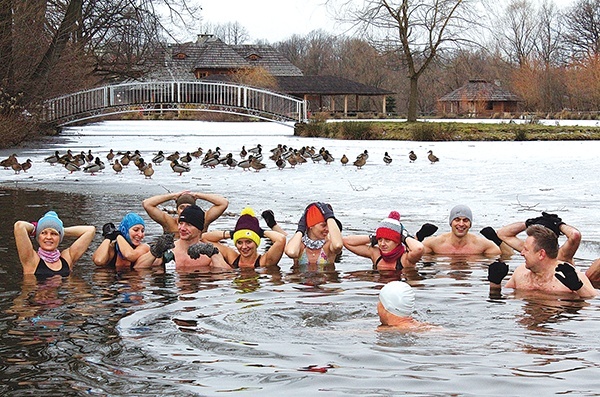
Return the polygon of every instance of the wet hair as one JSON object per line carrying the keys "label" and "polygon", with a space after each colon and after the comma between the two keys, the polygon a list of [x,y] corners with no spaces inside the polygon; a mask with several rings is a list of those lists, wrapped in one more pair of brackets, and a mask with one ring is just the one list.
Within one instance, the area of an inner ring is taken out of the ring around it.
{"label": "wet hair", "polygon": [[548,257],[552,259],[556,259],[558,252],[559,247],[558,243],[558,239],[555,233],[550,229],[544,226],[535,224],[530,226],[526,230],[527,235],[534,238],[534,247],[536,251],[543,249]]}

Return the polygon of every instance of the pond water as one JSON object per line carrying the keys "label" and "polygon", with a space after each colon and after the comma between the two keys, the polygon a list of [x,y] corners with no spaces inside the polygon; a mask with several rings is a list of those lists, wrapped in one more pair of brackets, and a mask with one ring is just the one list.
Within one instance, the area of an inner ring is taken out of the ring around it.
{"label": "pond water", "polygon": [[[343,234],[371,232],[391,210],[398,210],[407,229],[414,232],[426,221],[448,232],[448,213],[456,203],[468,204],[474,212],[473,232],[536,216],[542,211],[555,212],[582,232],[584,238],[575,260],[581,271],[600,255],[598,142],[463,142],[345,141],[294,137],[290,127],[267,123],[232,123],[113,121],[66,129],[57,140],[0,152],[0,158],[15,152],[21,162],[30,157],[34,165],[26,174],[0,169],[0,249],[2,253],[0,290],[2,395],[23,396],[41,393],[48,396],[81,395],[115,396],[274,395],[373,395],[458,396],[556,394],[597,395],[600,358],[597,335],[600,319],[599,299],[580,301],[503,290],[502,296],[490,296],[486,258],[425,257],[415,269],[405,269],[401,275],[372,272],[370,263],[345,250],[336,266],[317,272],[297,272],[285,256],[277,268],[226,273],[180,273],[155,270],[120,273],[94,267],[90,255],[102,240],[99,233],[70,278],[41,282],[22,276],[11,228],[17,219],[37,220],[46,210],[55,209],[67,225],[117,223],[126,212],[136,211],[146,218],[148,242],[162,231],[142,212],[141,199],[167,191],[197,190],[221,194],[230,200],[229,210],[210,227],[231,230],[241,209],[250,204],[257,213],[271,207],[282,227],[292,233],[305,205],[316,200],[330,202],[344,226]],[[131,167],[118,175],[108,168],[97,175],[72,173],[42,161],[56,150],[91,151],[103,158],[109,150],[140,150],[147,159],[159,150],[184,152],[219,147],[225,154],[260,144],[267,150],[277,145],[327,147],[337,160],[332,164],[314,163],[280,170],[266,158],[267,168],[256,173],[222,167],[204,168],[194,159],[191,172],[178,176],[165,164],[148,180]],[[441,327],[434,332],[406,333],[381,330],[376,312],[377,292],[385,282],[400,278],[408,281],[416,292],[415,318]],[[371,157],[361,170],[337,161],[345,153],[351,160],[366,149]],[[441,158],[435,165],[425,159],[429,149]],[[523,261],[517,253],[508,262],[512,270]],[[411,149],[420,157],[412,164],[406,156]],[[394,158],[388,167],[382,159],[385,150]],[[305,371],[312,365],[321,371]]]}

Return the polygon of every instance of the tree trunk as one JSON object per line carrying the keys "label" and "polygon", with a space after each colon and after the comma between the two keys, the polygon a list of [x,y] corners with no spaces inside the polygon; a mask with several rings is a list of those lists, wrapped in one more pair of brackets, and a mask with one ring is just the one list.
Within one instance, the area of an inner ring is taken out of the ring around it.
{"label": "tree trunk", "polygon": [[83,0],[70,0],[64,16],[58,29],[55,34],[49,47],[33,73],[32,78],[32,88],[35,87],[38,95],[43,94],[45,83],[52,68],[61,56],[73,32],[78,29],[78,24],[81,20]]}
{"label": "tree trunk", "polygon": [[13,92],[14,82],[14,63],[13,56],[12,15],[13,5],[12,0],[0,0],[0,87],[4,88],[9,92]]}
{"label": "tree trunk", "polygon": [[418,76],[414,75],[409,77],[410,86],[409,89],[409,98],[408,107],[407,122],[417,122],[417,113],[418,91]]}

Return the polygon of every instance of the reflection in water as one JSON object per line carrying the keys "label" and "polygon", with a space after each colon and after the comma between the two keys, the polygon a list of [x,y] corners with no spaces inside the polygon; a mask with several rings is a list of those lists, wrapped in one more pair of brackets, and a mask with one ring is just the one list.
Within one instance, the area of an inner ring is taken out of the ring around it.
{"label": "reflection in water", "polygon": [[[490,298],[486,277],[488,258],[427,257],[418,267],[380,273],[359,258],[347,254],[333,266],[297,268],[284,259],[279,266],[217,273],[208,271],[166,272],[156,269],[117,272],[94,266],[88,256],[81,259],[72,277],[47,279],[43,282],[22,276],[11,233],[1,232],[3,282],[0,291],[3,343],[0,348],[1,365],[4,381],[0,388],[2,395],[30,395],[38,391],[51,395],[211,395],[234,391],[248,391],[268,395],[287,393],[306,396],[318,390],[338,394],[390,395],[409,392],[417,395],[448,394],[486,394],[497,378],[505,379],[507,389],[516,390],[522,377],[541,394],[553,394],[568,382],[576,393],[593,389],[594,377],[585,375],[598,367],[596,328],[600,316],[596,301],[568,301],[508,293]],[[0,230],[11,231],[15,219],[34,219],[50,208],[58,211],[66,222],[102,225],[107,212],[117,205],[121,211],[139,211],[140,197],[96,197],[92,206],[89,197],[32,191],[1,191],[0,204],[10,215],[0,217]],[[416,291],[416,319],[443,326],[448,332],[429,334],[376,332],[379,322],[376,312],[377,293],[383,284],[393,280],[408,281]],[[310,366],[326,369],[322,374],[304,370]],[[516,255],[509,263],[512,270],[521,260]]]}

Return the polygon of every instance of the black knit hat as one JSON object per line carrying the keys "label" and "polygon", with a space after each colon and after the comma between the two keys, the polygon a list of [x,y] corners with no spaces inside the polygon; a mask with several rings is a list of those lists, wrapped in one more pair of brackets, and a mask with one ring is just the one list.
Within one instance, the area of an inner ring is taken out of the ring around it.
{"label": "black knit hat", "polygon": [[202,231],[204,228],[204,216],[205,218],[204,212],[199,206],[195,205],[189,205],[182,211],[179,217],[179,222],[185,222],[190,224]]}

